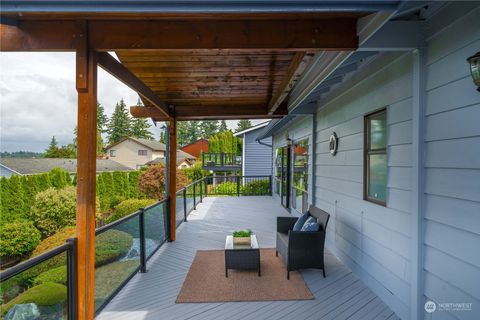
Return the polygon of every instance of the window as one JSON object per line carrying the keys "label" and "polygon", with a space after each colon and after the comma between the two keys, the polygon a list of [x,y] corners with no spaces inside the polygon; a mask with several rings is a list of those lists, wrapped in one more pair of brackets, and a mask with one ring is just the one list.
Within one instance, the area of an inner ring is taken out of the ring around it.
{"label": "window", "polygon": [[299,141],[294,142],[293,147],[293,169],[292,192],[292,199],[291,203],[293,208],[302,213],[306,212],[308,210],[307,206],[308,194],[308,156],[309,146],[308,139],[304,139]]}
{"label": "window", "polygon": [[109,151],[110,157],[116,157],[116,150],[111,150]]}
{"label": "window", "polygon": [[147,156],[147,150],[138,150],[138,155],[141,156]]}
{"label": "window", "polygon": [[365,116],[364,127],[364,199],[382,205],[386,205],[387,175],[387,116],[386,108]]}
{"label": "window", "polygon": [[274,185],[275,193],[279,195],[280,195],[280,187],[282,171],[282,150],[281,148],[277,148],[275,152],[275,177]]}

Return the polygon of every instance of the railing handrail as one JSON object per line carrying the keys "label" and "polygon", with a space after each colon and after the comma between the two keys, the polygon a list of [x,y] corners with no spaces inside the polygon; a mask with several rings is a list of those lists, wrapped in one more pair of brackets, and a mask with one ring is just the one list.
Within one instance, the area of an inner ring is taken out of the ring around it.
{"label": "railing handrail", "polygon": [[0,271],[0,275],[1,283],[27,270],[40,264],[41,263],[46,261],[68,250],[73,248],[72,242],[66,242],[66,243],[48,251],[24,261],[1,272]]}

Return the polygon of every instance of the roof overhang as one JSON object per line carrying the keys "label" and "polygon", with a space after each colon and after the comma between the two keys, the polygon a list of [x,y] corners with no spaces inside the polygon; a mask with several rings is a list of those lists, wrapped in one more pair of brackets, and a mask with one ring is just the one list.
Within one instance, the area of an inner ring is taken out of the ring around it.
{"label": "roof overhang", "polygon": [[[139,94],[145,105],[131,107],[131,114],[136,117],[151,118],[155,121],[178,120],[279,118],[288,114],[289,106],[301,104],[309,90],[298,90],[309,80],[314,86],[319,78],[317,74],[311,80],[312,68],[329,56],[335,61],[324,65],[323,77],[334,71],[336,65],[349,57],[368,36],[395,11],[401,1],[288,1],[284,0],[244,1],[141,1],[119,0],[97,1],[14,1],[5,0],[0,3],[2,23],[0,27],[1,51],[77,51],[85,45],[97,52],[99,65]],[[106,52],[113,52],[120,58],[118,62]]]}

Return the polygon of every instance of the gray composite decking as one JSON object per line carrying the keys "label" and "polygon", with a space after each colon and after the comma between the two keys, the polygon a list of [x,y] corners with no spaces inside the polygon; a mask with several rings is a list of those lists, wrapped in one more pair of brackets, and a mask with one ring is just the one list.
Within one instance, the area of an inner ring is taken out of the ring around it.
{"label": "gray composite decking", "polygon": [[205,303],[176,304],[175,301],[197,250],[202,249],[224,249],[225,235],[237,229],[251,228],[257,235],[260,247],[275,247],[276,216],[289,214],[281,207],[278,200],[271,197],[223,197],[213,198],[207,197],[190,215],[187,223],[182,223],[178,229],[177,238],[175,242],[165,244],[148,262],[148,273],[135,275],[132,279],[106,307],[96,319],[102,320],[111,319],[119,320],[150,319],[202,319],[206,320],[217,319],[296,319],[400,319],[346,267],[337,258],[327,251],[325,259],[327,277],[323,279],[321,270],[305,270],[301,272],[309,288],[315,296],[315,300],[297,301]]}

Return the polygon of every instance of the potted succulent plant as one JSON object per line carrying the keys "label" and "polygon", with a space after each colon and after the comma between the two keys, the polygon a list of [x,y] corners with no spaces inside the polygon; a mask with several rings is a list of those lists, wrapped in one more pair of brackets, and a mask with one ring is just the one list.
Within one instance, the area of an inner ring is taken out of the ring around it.
{"label": "potted succulent plant", "polygon": [[251,236],[253,233],[251,229],[246,229],[248,230],[244,230],[234,231],[233,234],[233,240],[234,244],[239,245],[250,245],[251,243]]}

